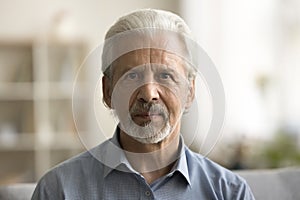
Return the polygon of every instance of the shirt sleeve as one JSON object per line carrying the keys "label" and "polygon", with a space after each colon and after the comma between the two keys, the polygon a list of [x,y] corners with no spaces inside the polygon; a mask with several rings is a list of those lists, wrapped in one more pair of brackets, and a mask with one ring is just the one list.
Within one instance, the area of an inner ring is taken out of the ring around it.
{"label": "shirt sleeve", "polygon": [[38,183],[35,189],[32,197],[31,200],[64,200],[64,197],[61,185],[54,172],[48,172]]}
{"label": "shirt sleeve", "polygon": [[249,186],[246,182],[246,181],[242,179],[242,181],[240,185],[236,189],[235,194],[235,198],[233,199],[240,200],[255,200],[255,197],[254,197],[252,192]]}

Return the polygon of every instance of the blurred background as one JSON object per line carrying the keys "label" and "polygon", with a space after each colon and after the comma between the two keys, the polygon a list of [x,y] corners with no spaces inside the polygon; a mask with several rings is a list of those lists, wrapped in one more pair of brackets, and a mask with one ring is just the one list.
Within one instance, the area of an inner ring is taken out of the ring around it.
{"label": "blurred background", "polygon": [[[300,165],[300,0],[172,0],[129,0],[125,2],[117,0],[83,0],[29,0],[25,1],[13,0],[0,0],[0,148],[0,184],[27,182],[35,182],[49,169],[58,163],[85,150],[78,137],[72,114],[72,95],[73,83],[78,69],[86,56],[99,44],[103,42],[104,34],[109,27],[119,16],[139,8],[159,8],[172,11],[182,16],[191,28],[197,41],[213,60],[223,81],[226,95],[226,120],[224,125],[222,138],[208,157],[230,169],[247,169],[276,168]],[[99,106],[99,112],[103,114],[106,126],[105,130],[113,130],[113,120],[105,118],[109,114],[103,106]],[[86,116],[82,116],[81,123],[89,125],[88,112]],[[190,148],[197,150],[200,141],[195,141]],[[89,74],[82,74],[82,79],[89,79]]]}

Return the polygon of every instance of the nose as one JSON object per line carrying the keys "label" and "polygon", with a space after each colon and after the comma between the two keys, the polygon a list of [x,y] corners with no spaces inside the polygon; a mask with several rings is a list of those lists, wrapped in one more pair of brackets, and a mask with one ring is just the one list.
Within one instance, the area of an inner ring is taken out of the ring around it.
{"label": "nose", "polygon": [[159,100],[159,95],[158,88],[157,84],[153,83],[148,83],[140,87],[137,95],[137,99],[142,102],[145,103],[155,102]]}

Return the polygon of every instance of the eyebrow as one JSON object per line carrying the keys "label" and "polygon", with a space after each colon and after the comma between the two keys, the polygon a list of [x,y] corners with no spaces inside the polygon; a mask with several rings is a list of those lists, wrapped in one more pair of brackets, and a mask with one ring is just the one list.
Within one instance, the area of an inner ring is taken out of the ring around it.
{"label": "eyebrow", "polygon": [[123,65],[119,63],[114,63],[111,65],[112,69],[112,73],[115,74],[117,70],[118,72],[119,70],[119,72],[121,76],[127,72],[132,68],[132,65],[127,65],[129,64]]}

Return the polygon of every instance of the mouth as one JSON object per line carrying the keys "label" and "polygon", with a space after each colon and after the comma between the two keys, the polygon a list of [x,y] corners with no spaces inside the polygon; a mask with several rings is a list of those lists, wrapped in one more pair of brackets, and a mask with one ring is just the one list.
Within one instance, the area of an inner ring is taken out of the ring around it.
{"label": "mouth", "polygon": [[137,125],[142,126],[146,126],[150,124],[150,123],[155,126],[159,126],[159,127],[164,125],[168,119],[168,115],[166,110],[163,105],[155,104],[145,104],[135,103],[130,110],[130,114],[131,118]]}
{"label": "mouth", "polygon": [[139,125],[145,125],[150,123],[151,122],[160,122],[164,121],[164,118],[162,114],[158,113],[142,112],[138,112],[140,113],[135,113],[131,114],[132,120]]}

